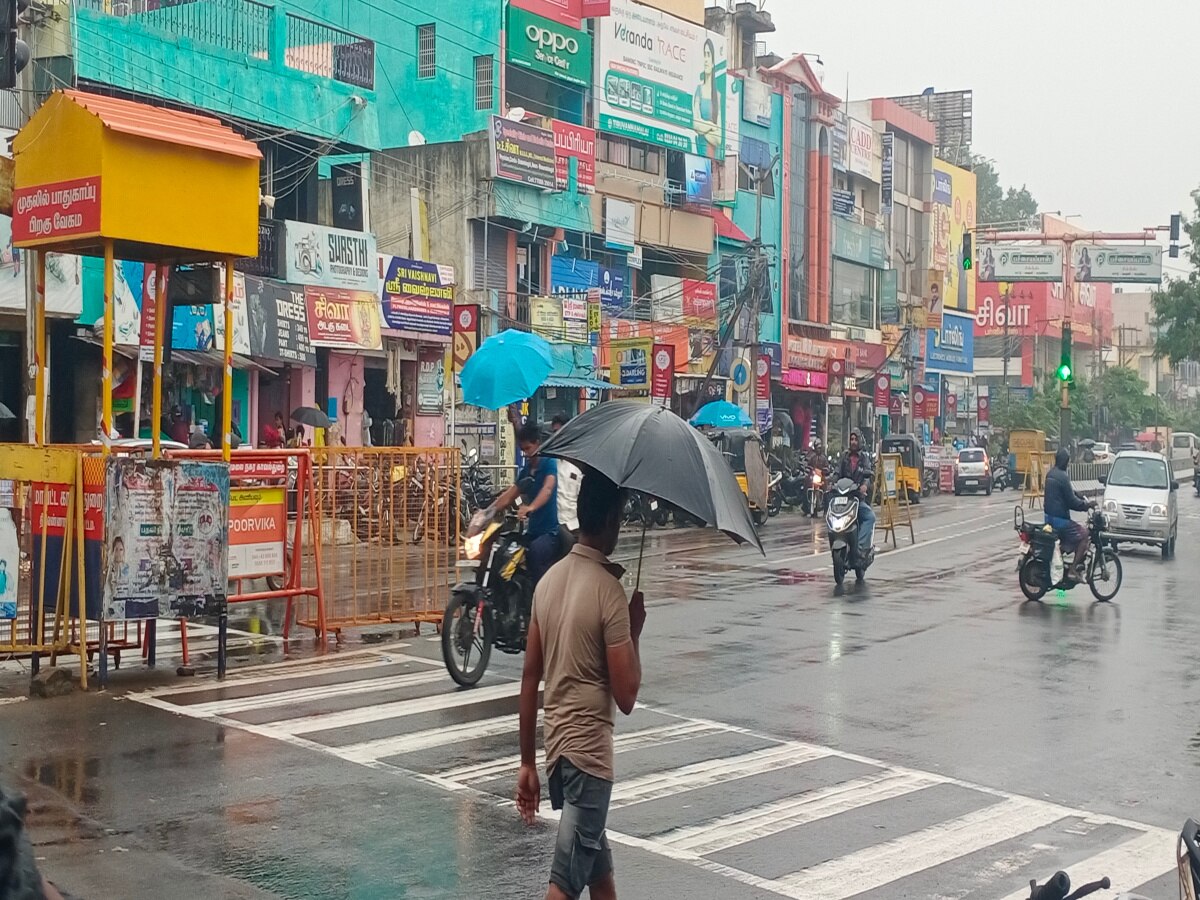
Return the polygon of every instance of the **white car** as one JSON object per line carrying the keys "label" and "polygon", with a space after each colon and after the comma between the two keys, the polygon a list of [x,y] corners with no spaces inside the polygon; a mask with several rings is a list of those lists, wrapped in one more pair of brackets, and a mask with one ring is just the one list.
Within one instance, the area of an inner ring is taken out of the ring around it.
{"label": "white car", "polygon": [[1093,462],[1098,463],[1107,463],[1113,461],[1115,455],[1111,444],[1106,442],[1097,442],[1092,447]]}
{"label": "white car", "polygon": [[1170,465],[1162,454],[1143,451],[1123,451],[1117,455],[1108,474],[1100,479],[1105,486],[1103,509],[1109,519],[1104,539],[1115,548],[1120,543],[1133,543],[1160,547],[1164,560],[1174,556],[1178,532],[1178,482],[1173,479]]}
{"label": "white car", "polygon": [[954,492],[956,496],[966,491],[975,492],[983,492],[990,496],[993,489],[993,480],[990,461],[985,450],[981,448],[964,448],[959,452],[955,465]]}

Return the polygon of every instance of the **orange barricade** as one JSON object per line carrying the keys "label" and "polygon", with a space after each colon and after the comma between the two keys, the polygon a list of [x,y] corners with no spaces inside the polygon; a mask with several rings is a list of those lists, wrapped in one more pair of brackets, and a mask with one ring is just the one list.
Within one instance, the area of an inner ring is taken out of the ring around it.
{"label": "orange barricade", "polygon": [[[339,635],[344,628],[374,624],[440,622],[452,586],[460,543],[469,515],[463,504],[460,481],[460,452],[454,448],[342,448],[315,450],[314,478],[320,553],[304,559],[306,578],[322,583],[329,599],[324,626]],[[320,631],[320,622],[303,614],[299,623]]]}

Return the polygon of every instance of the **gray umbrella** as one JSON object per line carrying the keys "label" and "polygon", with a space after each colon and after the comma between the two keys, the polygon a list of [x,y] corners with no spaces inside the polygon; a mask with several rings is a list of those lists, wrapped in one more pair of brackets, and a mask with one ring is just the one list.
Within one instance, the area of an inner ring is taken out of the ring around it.
{"label": "gray umbrella", "polygon": [[572,420],[538,450],[548,457],[562,458],[597,470],[622,488],[639,491],[671,504],[722,531],[738,543],[749,543],[763,552],[745,497],[727,461],[703,434],[665,407],[634,400],[606,401]]}
{"label": "gray umbrella", "polygon": [[9,420],[17,418],[13,412],[8,407],[2,403],[0,403],[0,420]]}
{"label": "gray umbrella", "polygon": [[332,426],[332,422],[326,414],[319,409],[312,407],[299,407],[292,412],[291,416],[292,420],[302,425],[318,428],[328,429]]}

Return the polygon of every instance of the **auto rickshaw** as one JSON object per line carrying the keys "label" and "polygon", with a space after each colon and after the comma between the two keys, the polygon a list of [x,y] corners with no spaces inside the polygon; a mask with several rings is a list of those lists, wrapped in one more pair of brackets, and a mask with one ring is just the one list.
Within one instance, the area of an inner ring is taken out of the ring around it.
{"label": "auto rickshaw", "polygon": [[723,429],[705,428],[705,433],[730,463],[739,485],[746,496],[753,521],[758,526],[765,524],[768,518],[768,501],[770,473],[761,437],[753,427]]}
{"label": "auto rickshaw", "polygon": [[882,439],[881,454],[892,454],[901,456],[901,464],[897,474],[898,485],[907,491],[910,503],[915,504],[919,503],[922,495],[922,482],[924,471],[924,455],[922,445],[913,434],[893,434]]}

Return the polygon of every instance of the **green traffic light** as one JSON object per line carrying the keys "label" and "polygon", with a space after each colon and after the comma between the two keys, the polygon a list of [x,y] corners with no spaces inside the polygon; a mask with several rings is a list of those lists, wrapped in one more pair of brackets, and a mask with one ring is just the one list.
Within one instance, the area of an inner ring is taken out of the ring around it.
{"label": "green traffic light", "polygon": [[1072,371],[1071,366],[1064,363],[1058,367],[1056,374],[1058,379],[1062,381],[1070,381],[1072,376]]}
{"label": "green traffic light", "polygon": [[963,260],[963,269],[967,271],[972,270],[972,261],[969,257]]}

